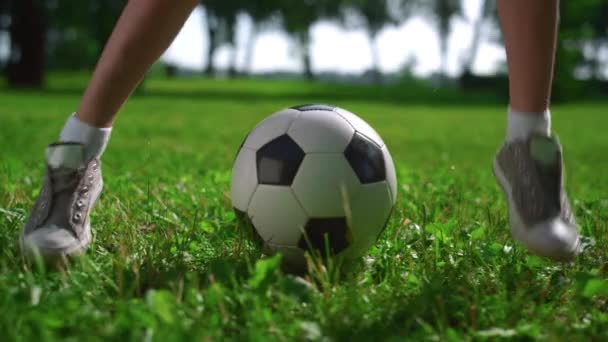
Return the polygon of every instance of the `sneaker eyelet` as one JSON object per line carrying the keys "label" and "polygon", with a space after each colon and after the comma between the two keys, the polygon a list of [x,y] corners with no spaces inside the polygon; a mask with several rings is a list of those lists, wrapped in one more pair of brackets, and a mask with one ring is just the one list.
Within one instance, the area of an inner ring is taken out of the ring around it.
{"label": "sneaker eyelet", "polygon": [[76,222],[80,221],[81,217],[82,219],[82,214],[80,213],[76,213],[74,216],[74,221]]}

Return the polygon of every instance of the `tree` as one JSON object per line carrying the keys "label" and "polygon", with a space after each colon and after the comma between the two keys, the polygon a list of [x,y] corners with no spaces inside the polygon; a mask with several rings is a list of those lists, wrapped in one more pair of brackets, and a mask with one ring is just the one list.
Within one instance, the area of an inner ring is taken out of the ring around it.
{"label": "tree", "polygon": [[281,14],[283,27],[287,33],[294,37],[298,43],[305,77],[308,79],[314,79],[310,56],[310,28],[317,19],[317,8],[314,2],[310,1],[296,1],[284,0],[281,5]]}
{"label": "tree", "polygon": [[340,6],[340,2],[335,0],[312,0],[306,1],[278,0],[282,21],[283,27],[286,32],[296,39],[300,48],[300,53],[305,77],[310,80],[314,78],[310,53],[310,28],[317,20],[330,18],[334,19],[338,17]]}
{"label": "tree", "polygon": [[473,23],[473,33],[469,49],[464,61],[464,66],[463,75],[472,75],[472,70],[478,54],[480,43],[481,45],[484,24],[491,20],[492,21],[497,22],[496,10],[494,1],[486,0],[482,0],[480,15]]}
{"label": "tree", "polygon": [[49,15],[50,29],[48,42],[49,68],[74,69],[91,68],[95,65],[113,30],[115,24],[127,1],[122,0],[87,1],[75,0],[63,0],[59,1],[49,1]]}
{"label": "tree", "polygon": [[[569,2],[565,1],[561,3],[560,32],[557,55],[557,65],[553,92],[556,99],[579,98],[589,93],[595,93],[601,91],[601,87],[582,83],[575,75],[577,71],[583,71],[579,75],[589,79],[595,80],[595,83],[600,83],[601,73],[605,67],[602,63],[598,51],[604,47],[608,46],[608,4],[603,0],[580,0],[576,2]],[[604,91],[608,91],[608,86]]]}
{"label": "tree", "polygon": [[253,63],[253,55],[255,47],[255,43],[258,33],[264,26],[278,24],[278,19],[280,0],[269,0],[265,1],[245,1],[243,5],[243,11],[252,19],[252,27],[246,44],[245,63],[245,69],[247,72],[251,71]]}
{"label": "tree", "polygon": [[[207,64],[204,73],[209,76],[215,74],[215,64],[213,58],[218,47],[223,43],[229,43],[235,51],[235,28],[238,14],[243,10],[243,2],[235,0],[234,1],[216,0],[206,0],[202,2],[204,4],[206,16],[206,23],[208,42],[207,57]],[[236,72],[234,70],[230,73]],[[234,62],[232,67],[234,68]]]}
{"label": "tree", "polygon": [[[9,8],[9,4],[7,0],[0,0],[0,35],[4,35],[5,33],[9,32],[10,14]],[[4,69],[5,65],[3,64],[7,61],[0,61],[0,74],[3,74],[5,70]],[[8,44],[8,40],[0,39],[0,46],[3,46],[4,44]]]}
{"label": "tree", "polygon": [[441,57],[441,72],[442,78],[445,78],[447,71],[448,43],[449,34],[451,30],[451,22],[454,17],[463,15],[463,9],[460,0],[417,0],[417,6],[419,10],[429,18],[436,27],[439,40],[439,44]]}
{"label": "tree", "polygon": [[604,1],[595,1],[595,6],[596,10],[589,14],[587,23],[590,34],[590,42],[593,52],[588,58],[593,78],[597,81],[601,80],[603,72],[606,66],[602,62],[602,50],[608,47],[608,4]]}
{"label": "tree", "polygon": [[9,28],[9,32],[11,44],[11,54],[7,69],[8,82],[11,87],[30,87],[35,88],[42,87],[44,80],[44,70],[46,58],[47,12],[45,7],[41,1],[33,0],[12,0],[9,4],[11,23]]}
{"label": "tree", "polygon": [[380,62],[380,53],[377,46],[377,37],[381,30],[388,24],[395,24],[398,22],[396,12],[391,9],[391,0],[345,0],[343,5],[342,14],[343,20],[349,22],[350,12],[353,11],[361,20],[361,24],[365,29],[368,35],[368,39],[372,58],[372,68],[374,80],[377,82],[381,81]]}
{"label": "tree", "polygon": [[219,29],[219,21],[217,17],[214,12],[208,4],[205,4],[205,10],[206,26],[202,29],[206,28],[206,32],[208,44],[206,54],[207,64],[204,70],[204,75],[210,76],[215,73],[215,66],[213,58],[216,50],[217,44],[217,33]]}

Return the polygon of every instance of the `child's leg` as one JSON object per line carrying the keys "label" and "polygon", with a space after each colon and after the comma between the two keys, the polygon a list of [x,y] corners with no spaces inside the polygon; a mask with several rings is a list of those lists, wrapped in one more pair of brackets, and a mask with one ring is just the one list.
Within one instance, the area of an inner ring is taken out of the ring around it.
{"label": "child's leg", "polygon": [[140,82],[149,68],[168,47],[198,2],[194,0],[130,0],[124,10],[106,46],[75,114],[69,117],[60,135],[60,142],[76,142],[84,144],[85,160],[101,156],[109,140],[112,123],[120,108]]}
{"label": "child's leg", "polygon": [[148,69],[168,46],[198,1],[194,0],[130,0],[116,26],[83,97],[77,113],[69,118],[60,135],[60,142],[49,146],[45,152],[48,172],[42,189],[22,234],[22,244],[28,254],[41,254],[47,261],[82,252],[88,248],[91,238],[89,215],[102,189],[101,167],[99,159],[109,139],[113,120],[122,105],[141,80]]}
{"label": "child's leg", "polygon": [[506,44],[509,72],[510,94],[510,107],[506,143],[498,153],[494,165],[495,174],[506,195],[509,206],[509,218],[514,238],[529,248],[534,253],[560,260],[573,258],[580,251],[580,241],[575,221],[563,185],[563,166],[561,146],[551,134],[549,104],[555,57],[559,4],[559,0],[498,0],[498,10]]}
{"label": "child's leg", "polygon": [[198,2],[194,0],[130,0],[117,24],[113,33],[106,46],[99,62],[78,108],[77,115],[80,120],[92,126],[99,127],[110,127],[117,112],[139,83],[149,68],[160,56],[170,44]]}
{"label": "child's leg", "polygon": [[550,116],[549,107],[554,65],[559,9],[559,0],[498,0],[498,11],[506,45],[509,76],[510,110],[508,120],[507,140],[526,139],[532,132],[550,135]]}
{"label": "child's leg", "polygon": [[558,21],[558,0],[498,0],[498,8],[501,25],[506,45],[510,87],[509,86],[511,107],[514,111],[533,113],[543,113],[549,106],[555,56]]}

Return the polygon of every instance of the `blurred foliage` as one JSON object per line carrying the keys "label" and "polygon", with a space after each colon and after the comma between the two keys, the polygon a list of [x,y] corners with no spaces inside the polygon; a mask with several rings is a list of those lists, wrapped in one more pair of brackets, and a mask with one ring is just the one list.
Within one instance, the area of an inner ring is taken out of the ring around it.
{"label": "blurred foliage", "polygon": [[241,1],[232,1],[213,0],[202,2],[205,7],[206,13],[206,34],[208,38],[207,58],[208,62],[205,72],[208,75],[212,75],[215,71],[213,59],[217,47],[224,43],[234,46],[235,30],[237,20],[237,16],[244,8],[244,3]]}
{"label": "blurred foliage", "polygon": [[[370,0],[344,0],[342,4],[341,15],[342,22],[348,26],[352,25],[363,28],[367,31],[372,58],[373,67],[372,76],[376,82],[381,82],[380,61],[380,52],[376,44],[377,36],[386,25],[395,25],[404,20],[407,15],[409,7],[407,5],[411,2],[403,0],[398,2],[387,0],[380,0],[376,1]],[[402,11],[397,10],[400,3]]]}
{"label": "blurred foliage", "polygon": [[464,17],[464,12],[462,0],[435,0],[429,1],[427,0],[417,1],[420,12],[429,18],[434,25],[438,34],[441,57],[441,70],[442,76],[447,70],[448,40],[451,29],[452,19],[459,16]]}
{"label": "blurred foliage", "polygon": [[294,37],[299,44],[300,48],[300,54],[305,75],[309,79],[313,78],[310,54],[310,28],[316,21],[324,19],[334,19],[338,16],[339,10],[339,1],[326,0],[312,1],[301,1],[279,0],[278,5],[281,15],[283,29],[289,34]]}
{"label": "blurred foliage", "polygon": [[78,0],[63,0],[59,1],[47,1],[50,27],[48,46],[48,67],[55,69],[76,69],[89,68],[94,65],[111,33],[116,22],[127,0],[82,1]]}
{"label": "blurred foliage", "polygon": [[48,23],[45,3],[40,0],[3,0],[0,8],[6,9],[6,13],[2,15],[2,21],[8,24],[8,33],[11,46],[10,53],[5,70],[8,82],[12,87],[21,88],[42,87],[44,83],[45,60],[46,55]]}
{"label": "blurred foliage", "polygon": [[[204,71],[208,75],[214,75],[217,71],[213,62],[218,48],[225,46],[232,47],[232,60],[228,72],[230,76],[249,72],[257,34],[268,28],[283,30],[292,38],[293,48],[290,54],[300,57],[304,75],[308,78],[315,77],[310,52],[311,26],[320,21],[332,21],[350,29],[364,29],[367,33],[373,64],[371,72],[372,80],[380,81],[379,61],[382,53],[376,43],[378,34],[387,26],[400,24],[414,15],[423,17],[433,25],[438,35],[442,62],[441,72],[445,72],[449,50],[448,40],[455,19],[464,21],[472,26],[473,34],[470,42],[461,42],[469,47],[461,59],[462,71],[461,84],[502,84],[500,77],[488,78],[480,82],[472,72],[472,66],[478,56],[479,47],[484,41],[491,40],[501,44],[495,8],[495,0],[483,0],[480,4],[481,16],[473,18],[466,16],[463,9],[465,0],[319,0],[293,1],[289,0],[239,1],[205,0],[201,2],[205,19],[201,29],[208,43],[205,53],[208,64]],[[608,3],[604,0],[580,0],[575,2],[561,1],[561,22],[555,90],[555,96],[560,99],[584,95],[591,89],[602,89],[606,85],[590,88],[590,84],[605,84],[607,62],[604,51],[608,48]],[[47,12],[45,19],[47,34],[45,52],[47,69],[89,69],[93,67],[123,7],[127,0],[82,1],[76,0],[27,0],[40,6]],[[237,71],[235,28],[240,15],[251,18],[252,28],[245,42],[245,66]],[[24,3],[17,0],[0,0],[0,30],[12,30],[15,22],[10,20],[12,12],[11,4]],[[175,74],[175,67],[169,67],[170,74]]]}
{"label": "blurred foliage", "polygon": [[[604,0],[580,0],[576,2],[564,1],[561,4],[560,37],[558,47],[557,64],[554,88],[555,98],[560,99],[566,99],[580,97],[591,91],[598,92],[608,92],[606,85],[595,87],[601,78],[602,69],[606,69],[607,63],[602,63],[600,52],[602,48],[608,48],[608,3]],[[590,83],[579,81],[577,75],[592,80]]]}

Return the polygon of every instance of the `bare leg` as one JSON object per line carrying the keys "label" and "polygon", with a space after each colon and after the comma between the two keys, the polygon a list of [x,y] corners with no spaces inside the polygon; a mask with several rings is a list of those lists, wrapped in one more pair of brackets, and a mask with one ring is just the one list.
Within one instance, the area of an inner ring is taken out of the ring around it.
{"label": "bare leg", "polygon": [[555,57],[559,7],[559,0],[498,0],[498,11],[506,46],[509,72],[510,92],[510,104],[512,109],[519,112],[542,113],[549,107]]}
{"label": "bare leg", "polygon": [[117,24],[81,101],[76,117],[70,115],[60,135],[60,142],[49,145],[46,151],[47,175],[42,189],[22,233],[21,241],[27,256],[42,257],[45,261],[53,263],[68,256],[82,253],[88,248],[92,235],[89,215],[102,190],[101,166],[99,160],[108,142],[113,120],[120,108],[139,83],[151,65],[169,45],[199,0],[130,0]]}
{"label": "bare leg", "polygon": [[581,252],[581,240],[564,187],[562,149],[557,139],[551,135],[549,107],[555,57],[559,4],[559,0],[498,0],[498,10],[506,43],[510,86],[510,106],[506,142],[497,154],[494,164],[494,173],[505,194],[509,208],[508,215],[513,237],[535,254],[561,261],[572,260]]}
{"label": "bare leg", "polygon": [[94,127],[110,127],[117,113],[128,97],[134,90],[150,67],[166,49],[181,28],[198,1],[194,0],[130,0],[123,12],[106,46],[79,106],[77,115],[80,120]]}

